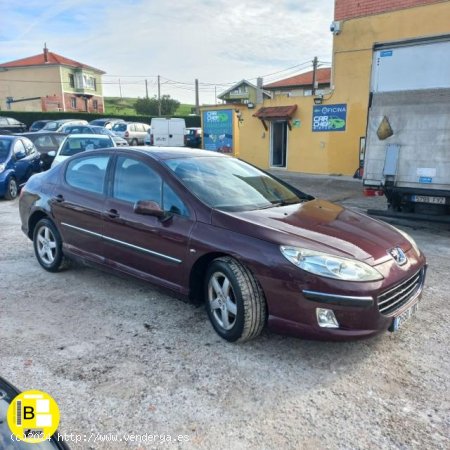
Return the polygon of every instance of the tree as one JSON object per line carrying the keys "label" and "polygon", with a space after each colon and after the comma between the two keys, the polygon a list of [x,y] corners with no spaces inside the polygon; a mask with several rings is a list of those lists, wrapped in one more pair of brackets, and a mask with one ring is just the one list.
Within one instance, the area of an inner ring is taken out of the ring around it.
{"label": "tree", "polygon": [[[154,116],[158,116],[159,109],[158,100],[155,96],[151,98],[138,98],[135,104],[135,109],[137,114],[143,115]],[[163,95],[161,98],[161,116],[169,116],[173,115],[178,108],[181,102],[171,98],[170,95]]]}

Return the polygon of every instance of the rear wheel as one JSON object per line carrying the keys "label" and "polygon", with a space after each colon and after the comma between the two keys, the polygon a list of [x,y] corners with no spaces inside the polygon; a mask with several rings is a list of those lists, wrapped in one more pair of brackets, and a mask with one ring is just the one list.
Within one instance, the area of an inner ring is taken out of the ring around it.
{"label": "rear wheel", "polygon": [[264,295],[258,282],[247,268],[231,257],[225,257],[214,260],[207,270],[205,285],[206,308],[210,320],[217,333],[229,342],[249,340],[259,335],[264,327],[266,318],[266,305]]}
{"label": "rear wheel", "polygon": [[16,198],[18,193],[18,185],[16,179],[12,176],[11,176],[8,181],[5,197],[8,200],[12,200]]}
{"label": "rear wheel", "polygon": [[56,272],[67,268],[69,263],[68,259],[63,255],[62,248],[62,240],[58,231],[53,223],[49,219],[45,218],[38,222],[34,230],[33,237],[33,241],[36,258],[41,266],[46,270],[50,272]]}

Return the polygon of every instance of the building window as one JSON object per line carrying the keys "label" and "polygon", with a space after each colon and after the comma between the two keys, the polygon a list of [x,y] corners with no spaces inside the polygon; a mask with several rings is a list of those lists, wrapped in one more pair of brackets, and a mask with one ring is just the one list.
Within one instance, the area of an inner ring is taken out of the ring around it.
{"label": "building window", "polygon": [[73,74],[69,74],[69,85],[71,88],[75,88],[75,83],[74,76]]}
{"label": "building window", "polygon": [[76,97],[71,97],[71,107],[72,109],[76,109],[77,107],[77,101]]}
{"label": "building window", "polygon": [[93,108],[96,112],[98,109],[98,100],[93,100]]}

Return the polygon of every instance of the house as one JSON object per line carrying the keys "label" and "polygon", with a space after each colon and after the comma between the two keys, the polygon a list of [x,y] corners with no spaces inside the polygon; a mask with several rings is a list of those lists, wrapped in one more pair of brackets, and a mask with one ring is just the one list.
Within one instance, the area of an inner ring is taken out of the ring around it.
{"label": "house", "polygon": [[[280,170],[317,174],[333,174],[352,175],[361,168],[364,159],[369,117],[376,114],[380,105],[390,107],[395,99],[403,99],[399,104],[403,109],[399,127],[404,125],[413,97],[428,96],[424,103],[422,127],[430,127],[429,118],[425,119],[425,107],[432,107],[431,101],[449,98],[450,88],[448,65],[450,50],[450,2],[438,0],[357,0],[335,0],[335,15],[329,31],[333,32],[332,81],[330,86],[330,69],[318,68],[318,88],[327,92],[308,95],[312,87],[312,72],[264,86],[264,92],[268,91],[274,95],[251,109],[246,105],[216,105],[210,108],[202,108],[202,124],[209,122],[215,127],[221,117],[229,116],[233,154],[263,169]],[[442,127],[433,145],[446,146],[446,121],[448,115],[443,114],[440,122],[431,126]],[[424,162],[420,171],[427,173],[439,170]],[[422,140],[425,135],[420,127],[414,131]],[[384,158],[376,162],[383,171]],[[292,92],[300,95],[281,95]]]}
{"label": "house", "polygon": [[21,59],[0,64],[0,106],[2,110],[43,111],[91,112],[104,113],[104,101],[102,91],[102,75],[106,72],[49,51],[45,45],[42,53]]}
{"label": "house", "polygon": [[[225,91],[218,95],[218,98],[225,102],[227,104],[249,104],[253,105],[262,102],[263,98],[270,98],[270,94],[262,90],[262,79],[258,79],[258,83],[259,83],[261,87],[253,84],[248,81],[243,79],[229,88]],[[259,90],[261,95],[257,95]]]}
{"label": "house", "polygon": [[[300,74],[281,80],[264,85],[264,90],[273,93],[273,95],[281,95],[285,94],[289,96],[295,96],[312,95],[312,87],[314,75],[312,71]],[[315,81],[316,89],[315,94],[325,94],[330,88],[331,68],[320,68],[316,70]]]}

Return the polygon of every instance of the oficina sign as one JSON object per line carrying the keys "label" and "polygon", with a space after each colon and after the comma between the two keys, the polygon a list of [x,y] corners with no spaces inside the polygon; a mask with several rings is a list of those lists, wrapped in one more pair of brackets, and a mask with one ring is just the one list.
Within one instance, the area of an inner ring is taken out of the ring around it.
{"label": "oficina sign", "polygon": [[346,127],[347,104],[336,104],[334,105],[317,105],[313,107],[312,132],[328,131],[345,131]]}

